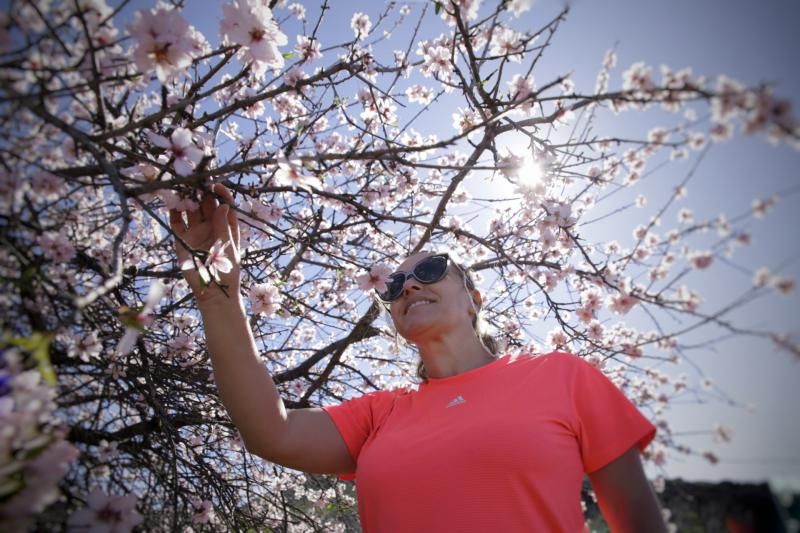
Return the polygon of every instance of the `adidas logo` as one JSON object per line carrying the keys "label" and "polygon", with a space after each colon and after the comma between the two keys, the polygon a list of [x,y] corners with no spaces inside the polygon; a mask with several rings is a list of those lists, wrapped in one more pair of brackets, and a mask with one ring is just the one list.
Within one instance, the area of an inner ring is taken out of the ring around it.
{"label": "adidas logo", "polygon": [[457,396],[457,397],[452,400],[447,404],[446,408],[448,408],[465,403],[466,403],[466,400],[460,395]]}

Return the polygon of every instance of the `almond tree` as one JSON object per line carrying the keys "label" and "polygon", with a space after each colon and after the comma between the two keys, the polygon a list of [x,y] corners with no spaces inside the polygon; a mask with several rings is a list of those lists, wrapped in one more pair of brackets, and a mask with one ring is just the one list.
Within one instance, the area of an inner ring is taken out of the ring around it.
{"label": "almond tree", "polygon": [[[688,183],[710,147],[740,131],[798,148],[798,131],[789,102],[776,98],[768,86],[747,87],[731,79],[638,64],[617,70],[615,51],[608,50],[593,87],[576,87],[567,74],[550,79],[537,78],[539,60],[554,47],[567,9],[534,29],[529,26],[530,2],[461,0],[363,6],[346,30],[335,26],[341,5],[234,0],[221,6],[218,35],[201,33],[195,5],[176,0],[137,10],[126,1],[113,8],[101,0],[15,0],[0,20],[0,121],[0,222],[4,348],[0,366],[3,426],[15,428],[0,437],[0,518],[21,530],[48,504],[39,526],[112,524],[125,531],[140,523],[149,530],[270,528],[297,531],[354,529],[354,495],[349,484],[281,468],[248,455],[218,399],[197,311],[181,270],[196,268],[210,286],[227,267],[222,249],[194,250],[187,265],[176,261],[167,210],[193,211],[217,182],[234,191],[241,228],[242,296],[249,300],[252,330],[288,409],[338,402],[380,388],[406,386],[416,381],[414,351],[399,346],[370,291],[402,257],[422,249],[446,246],[475,272],[486,294],[485,316],[507,352],[573,351],[604,370],[661,428],[645,458],[662,467],[666,450],[715,456],[674,439],[663,414],[689,385],[666,369],[682,360],[686,336],[705,330],[762,338],[798,357],[800,350],[783,332],[742,327],[728,316],[764,293],[791,292],[795,281],[763,271],[729,303],[706,302],[690,271],[716,269],[719,258],[750,242],[743,224],[770,209],[771,199],[729,218],[697,220],[686,206],[672,224]],[[674,195],[648,199],[661,205],[657,218],[632,228],[632,245],[602,231],[611,196],[634,191],[653,168],[678,158],[692,158],[691,171],[681,170]],[[627,115],[656,108],[671,112],[674,119],[631,140],[604,135],[594,127],[601,114]],[[41,417],[29,417],[31,393],[55,396]],[[32,464],[45,461],[70,468],[43,479]],[[63,476],[61,500],[45,496],[33,507],[24,490],[51,494]],[[52,377],[51,386],[32,377],[40,372]]]}

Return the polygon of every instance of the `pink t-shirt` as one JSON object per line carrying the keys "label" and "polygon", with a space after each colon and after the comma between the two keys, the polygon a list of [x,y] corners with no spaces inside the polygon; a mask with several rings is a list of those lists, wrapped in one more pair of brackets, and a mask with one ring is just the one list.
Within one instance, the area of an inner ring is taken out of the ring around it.
{"label": "pink t-shirt", "polygon": [[[374,392],[324,409],[336,424],[356,464],[355,478],[361,524],[365,533],[405,532],[475,532],[584,531],[584,518],[579,497],[583,476],[606,465],[636,444],[642,451],[655,435],[656,429],[606,376],[579,357],[561,352],[539,356],[505,356],[486,365],[452,377],[429,380],[418,388]],[[352,473],[343,473],[342,479],[353,479]]]}

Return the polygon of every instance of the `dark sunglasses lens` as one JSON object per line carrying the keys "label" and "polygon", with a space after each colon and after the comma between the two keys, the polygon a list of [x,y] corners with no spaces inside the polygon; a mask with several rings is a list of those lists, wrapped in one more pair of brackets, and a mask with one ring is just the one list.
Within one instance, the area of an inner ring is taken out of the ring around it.
{"label": "dark sunglasses lens", "polygon": [[432,283],[441,279],[444,275],[447,269],[447,256],[432,256],[420,262],[414,269],[414,276],[423,283]]}
{"label": "dark sunglasses lens", "polygon": [[385,301],[391,301],[397,298],[401,294],[405,280],[405,276],[400,273],[395,273],[391,275],[387,285],[387,290],[379,295],[380,298]]}

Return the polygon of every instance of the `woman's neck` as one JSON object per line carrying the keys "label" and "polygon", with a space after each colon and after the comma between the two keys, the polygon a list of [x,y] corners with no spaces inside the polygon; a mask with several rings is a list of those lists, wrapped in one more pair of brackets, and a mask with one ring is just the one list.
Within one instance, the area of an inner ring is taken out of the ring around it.
{"label": "woman's neck", "polygon": [[451,377],[484,365],[494,360],[494,355],[482,344],[473,329],[471,339],[467,342],[461,339],[450,338],[433,341],[418,345],[419,352],[429,378],[438,379]]}

